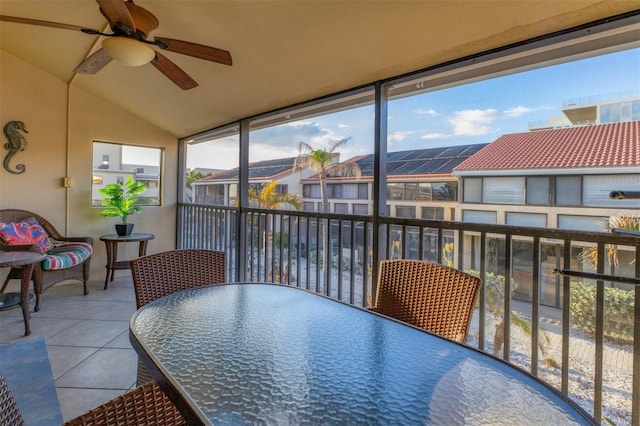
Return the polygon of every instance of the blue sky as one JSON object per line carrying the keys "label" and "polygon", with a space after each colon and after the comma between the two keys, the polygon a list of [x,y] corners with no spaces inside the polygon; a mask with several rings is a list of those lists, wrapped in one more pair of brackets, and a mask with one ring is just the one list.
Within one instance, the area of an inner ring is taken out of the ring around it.
{"label": "blue sky", "polygon": [[[567,100],[625,93],[640,96],[640,49],[632,49],[488,80],[395,100],[389,103],[388,150],[393,151],[491,142],[504,134],[527,131],[529,122],[545,120],[550,116],[561,115],[562,102]],[[373,152],[373,105],[251,132],[250,161],[296,156],[298,142],[303,141],[315,147],[321,147],[336,139],[351,138],[350,144],[341,151],[342,159]],[[226,169],[236,166],[238,154],[237,139],[228,139],[190,147],[187,162],[189,168],[201,167]]]}

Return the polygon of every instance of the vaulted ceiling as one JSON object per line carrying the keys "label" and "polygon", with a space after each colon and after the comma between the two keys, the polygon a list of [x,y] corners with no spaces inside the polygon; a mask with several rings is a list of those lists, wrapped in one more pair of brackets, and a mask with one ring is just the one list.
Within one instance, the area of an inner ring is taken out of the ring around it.
{"label": "vaulted ceiling", "polygon": [[[195,89],[181,90],[150,64],[132,68],[113,61],[96,74],[74,74],[74,68],[101,46],[102,37],[69,30],[0,21],[0,48],[66,82],[107,100],[178,137],[186,136],[245,117],[427,67],[465,56],[637,9],[637,1],[559,0],[476,0],[370,1],[366,0],[320,1],[315,0],[271,1],[140,0],[135,3],[151,11],[159,19],[159,27],[150,35],[189,41],[230,51],[234,65],[228,66],[165,51],[165,55],[200,84]],[[109,29],[96,1],[90,0],[0,0],[0,14],[69,24],[101,30]]]}

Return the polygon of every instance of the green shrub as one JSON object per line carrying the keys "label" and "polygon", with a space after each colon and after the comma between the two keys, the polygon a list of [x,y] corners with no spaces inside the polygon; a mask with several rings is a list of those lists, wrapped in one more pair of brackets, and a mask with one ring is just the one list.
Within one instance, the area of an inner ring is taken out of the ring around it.
{"label": "green shrub", "polygon": [[[275,232],[274,235],[274,239],[275,247],[279,249],[280,248],[281,238],[281,233],[279,232]],[[282,237],[283,248],[288,248],[289,246],[289,235],[288,233],[284,233],[283,232]]]}
{"label": "green shrub", "polygon": [[[633,341],[634,323],[634,292],[615,288],[604,287],[604,336],[618,342],[625,343]],[[571,282],[570,294],[571,292],[570,310],[573,323],[579,330],[591,334],[595,332],[596,304],[596,285],[580,282]]]}
{"label": "green shrub", "polygon": [[[485,291],[485,304],[487,311],[496,318],[503,318],[504,296],[505,285],[504,276],[488,272],[487,272],[484,279],[483,284]],[[464,271],[465,272],[477,277],[480,277],[480,271],[469,269]],[[511,292],[517,289],[518,285],[515,280],[511,279]]]}

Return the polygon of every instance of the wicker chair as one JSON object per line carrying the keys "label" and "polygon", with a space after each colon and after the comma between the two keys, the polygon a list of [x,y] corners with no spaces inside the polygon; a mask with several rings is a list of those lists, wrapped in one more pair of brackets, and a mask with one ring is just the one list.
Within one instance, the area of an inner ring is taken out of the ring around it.
{"label": "wicker chair", "polygon": [[440,264],[416,260],[386,260],[381,262],[377,289],[376,304],[371,310],[424,329],[449,339],[462,342],[466,339],[477,295],[481,285],[481,279],[468,274]]}
{"label": "wicker chair", "polygon": [[[32,279],[34,283],[34,291],[36,295],[35,311],[40,310],[40,297],[41,293],[54,285],[63,281],[74,279],[83,281],[83,291],[85,295],[88,294],[87,283],[90,273],[90,264],[91,256],[81,263],[64,269],[44,270],[41,264],[35,264],[33,272]],[[31,217],[35,218],[40,225],[46,232],[54,244],[63,243],[81,242],[93,245],[93,239],[90,237],[66,237],[60,234],[52,224],[42,217],[29,211],[14,209],[2,209],[0,212],[0,222],[11,222],[20,221]],[[9,273],[0,291],[0,293],[3,293],[10,279],[20,279],[21,268],[12,268]],[[0,250],[10,251],[22,246],[14,246],[6,245],[0,239]]]}
{"label": "wicker chair", "polygon": [[24,426],[25,422],[16,401],[3,376],[0,373],[0,425],[5,426]]}
{"label": "wicker chair", "polygon": [[[82,426],[121,425],[154,426],[158,425],[169,426],[181,426],[187,423],[174,405],[155,382],[152,382],[136,388],[66,423],[65,426]],[[6,384],[4,378],[0,373],[0,426],[24,426],[25,422],[13,394]]]}
{"label": "wicker chair", "polygon": [[[214,284],[224,283],[226,279],[226,256],[225,252],[200,249],[182,249],[153,254],[130,260],[137,307],[138,309],[159,298],[178,291]],[[137,385],[151,381],[152,377],[140,359],[138,364]]]}

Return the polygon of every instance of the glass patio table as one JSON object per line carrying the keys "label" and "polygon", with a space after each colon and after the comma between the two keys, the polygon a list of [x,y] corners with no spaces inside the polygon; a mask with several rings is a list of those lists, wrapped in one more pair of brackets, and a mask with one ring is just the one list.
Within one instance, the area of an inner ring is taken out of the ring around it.
{"label": "glass patio table", "polygon": [[151,303],[136,312],[130,322],[130,340],[154,377],[185,416],[188,424],[320,424],[324,425],[369,424],[392,425],[555,424],[597,424],[588,414],[560,393],[521,370],[489,355],[380,315],[297,288],[274,284],[234,283],[178,292]]}

